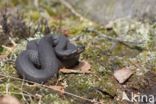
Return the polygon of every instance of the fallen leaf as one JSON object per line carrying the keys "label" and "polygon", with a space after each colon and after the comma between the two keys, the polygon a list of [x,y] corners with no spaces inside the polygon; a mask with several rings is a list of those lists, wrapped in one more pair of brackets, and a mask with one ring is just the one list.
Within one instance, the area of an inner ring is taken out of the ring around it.
{"label": "fallen leaf", "polygon": [[70,74],[68,73],[73,73],[86,74],[93,73],[89,70],[91,69],[91,65],[86,61],[84,61],[84,60],[80,62],[79,65],[78,65],[72,69],[63,68],[59,70],[61,71],[59,72]]}
{"label": "fallen leaf", "polygon": [[84,59],[83,61],[79,63],[80,64],[73,69],[80,69],[82,71],[87,72],[91,69],[91,65],[86,61]]}
{"label": "fallen leaf", "polygon": [[0,96],[0,104],[21,104],[18,99],[13,96],[7,95],[3,95],[5,96]]}
{"label": "fallen leaf", "polygon": [[122,84],[123,83],[130,78],[133,73],[133,71],[132,71],[127,67],[117,70],[114,71],[114,77],[117,79],[115,80],[119,80],[117,81]]}
{"label": "fallen leaf", "polygon": [[6,56],[8,55],[0,55],[0,60],[2,60],[8,57]]}

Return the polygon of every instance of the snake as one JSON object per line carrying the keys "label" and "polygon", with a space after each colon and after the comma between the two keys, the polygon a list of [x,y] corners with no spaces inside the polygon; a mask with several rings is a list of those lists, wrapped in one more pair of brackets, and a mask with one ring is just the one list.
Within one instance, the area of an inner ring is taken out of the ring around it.
{"label": "snake", "polygon": [[50,35],[52,34],[44,36],[40,39],[38,39],[32,40],[28,42],[25,50],[20,53],[17,57],[15,64],[16,69],[18,74],[26,80],[39,83],[43,83],[47,82],[50,78],[56,77],[58,74],[59,69],[62,67],[71,68],[77,65],[78,66],[80,53],[81,53],[84,51],[85,47],[83,46],[77,46],[69,41],[69,40],[66,36],[62,35]]}

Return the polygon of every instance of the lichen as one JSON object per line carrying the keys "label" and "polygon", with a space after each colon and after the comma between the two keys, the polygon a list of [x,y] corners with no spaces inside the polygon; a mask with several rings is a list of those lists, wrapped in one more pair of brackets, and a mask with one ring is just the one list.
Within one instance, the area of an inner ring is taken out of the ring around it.
{"label": "lichen", "polygon": [[134,47],[136,46],[144,49],[148,49],[149,47],[149,42],[151,41],[150,38],[150,26],[147,22],[147,24],[144,23],[144,24],[140,22],[134,20],[120,19],[118,20],[117,20],[113,23],[113,27],[112,25],[114,31],[115,31],[117,35],[117,39],[122,40],[122,41],[130,46]]}

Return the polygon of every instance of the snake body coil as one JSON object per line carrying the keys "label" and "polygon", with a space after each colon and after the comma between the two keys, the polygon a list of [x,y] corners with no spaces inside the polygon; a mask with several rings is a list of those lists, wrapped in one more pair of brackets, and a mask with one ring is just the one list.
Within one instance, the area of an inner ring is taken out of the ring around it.
{"label": "snake body coil", "polygon": [[45,82],[51,78],[56,76],[60,67],[72,67],[76,65],[78,63],[79,55],[84,49],[85,48],[76,46],[69,42],[69,41],[65,36],[61,35],[56,36],[50,35],[48,35],[39,40],[35,40],[28,42],[27,47],[27,49],[22,52],[17,58],[16,63],[16,69],[19,74],[25,79],[31,81],[38,82],[36,83],[41,83]]}

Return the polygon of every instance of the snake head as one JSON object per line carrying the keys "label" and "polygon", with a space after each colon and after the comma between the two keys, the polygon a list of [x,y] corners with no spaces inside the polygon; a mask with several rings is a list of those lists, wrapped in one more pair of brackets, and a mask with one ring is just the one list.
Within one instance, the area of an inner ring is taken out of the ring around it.
{"label": "snake head", "polygon": [[65,59],[69,59],[79,56],[85,49],[85,47],[83,46],[78,46],[77,48],[71,51],[71,49],[69,53],[68,51],[65,52],[63,57],[61,58]]}
{"label": "snake head", "polygon": [[77,46],[76,52],[73,54],[77,55],[81,54],[85,49],[85,46]]}

